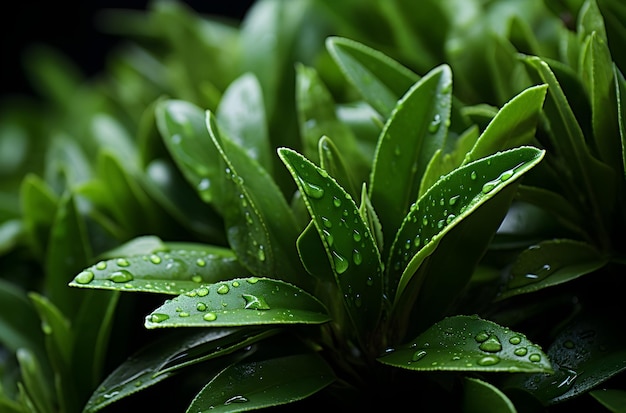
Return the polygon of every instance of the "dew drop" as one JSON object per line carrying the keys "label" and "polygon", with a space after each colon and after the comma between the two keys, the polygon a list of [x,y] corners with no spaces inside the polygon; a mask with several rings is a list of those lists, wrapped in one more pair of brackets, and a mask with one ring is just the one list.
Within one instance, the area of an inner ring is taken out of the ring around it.
{"label": "dew drop", "polygon": [[242,296],[246,302],[245,309],[264,310],[269,310],[270,308],[266,301],[264,297],[250,294],[242,294]]}
{"label": "dew drop", "polygon": [[191,315],[188,312],[182,311],[178,313],[179,317],[184,317],[182,318],[188,317]]}
{"label": "dew drop", "polygon": [[483,357],[478,360],[477,364],[481,366],[490,366],[498,364],[500,362],[500,358],[496,356],[492,355],[488,355]]}
{"label": "dew drop", "polygon": [[515,349],[514,352],[515,355],[521,357],[526,355],[527,354],[527,350],[526,347],[519,347]]}
{"label": "dew drop", "polygon": [[126,270],[120,270],[112,273],[106,278],[116,283],[125,283],[133,280],[134,278],[132,274],[128,271]]}
{"label": "dew drop", "polygon": [[107,267],[107,262],[103,261],[99,261],[95,266],[96,269],[99,270],[105,270]]}
{"label": "dew drop", "polygon": [[471,180],[475,180],[477,179],[477,175],[475,171],[472,171],[470,175]]}
{"label": "dew drop", "polygon": [[333,197],[333,205],[338,208],[339,207],[341,206],[341,200],[339,198],[335,197]]}
{"label": "dew drop", "polygon": [[456,217],[454,214],[450,214],[446,219],[446,224],[450,224]]}
{"label": "dew drop", "polygon": [[197,302],[196,309],[198,311],[206,311],[207,307],[205,303],[199,302],[198,304]]}
{"label": "dew drop", "polygon": [[263,245],[259,245],[257,253],[257,258],[262,262],[264,262],[266,258],[266,257]]}
{"label": "dew drop", "polygon": [[206,191],[210,189],[211,183],[209,179],[207,178],[202,178],[197,185],[197,190],[200,191]]}
{"label": "dew drop", "polygon": [[202,287],[197,290],[197,294],[199,297],[203,297],[208,295],[209,293],[209,289],[205,287]]}
{"label": "dew drop", "polygon": [[150,321],[153,323],[160,323],[164,321],[169,319],[169,315],[160,313],[154,313],[150,315]]}
{"label": "dew drop", "polygon": [[302,187],[306,195],[312,198],[317,199],[321,199],[324,195],[324,189],[319,186],[316,185],[306,181],[302,179],[300,179],[301,184],[302,182]]}
{"label": "dew drop", "polygon": [[514,170],[506,170],[508,171],[504,171],[499,177],[500,182],[504,182],[510,179],[514,174]]}
{"label": "dew drop", "polygon": [[529,360],[532,362],[537,362],[541,361],[541,357],[540,354],[534,353],[529,356]]}
{"label": "dew drop", "polygon": [[494,181],[490,181],[485,183],[482,188],[482,192],[483,194],[487,194],[494,190],[495,188],[499,183],[500,182],[496,180]]}
{"label": "dew drop", "polygon": [[334,244],[334,238],[332,234],[328,231],[326,230],[324,230],[322,231],[327,242],[330,247],[332,247]]}
{"label": "dew drop", "polygon": [[116,264],[120,267],[128,267],[130,264],[128,260],[124,258],[120,258],[116,260]]}
{"label": "dew drop", "polygon": [[202,277],[199,275],[195,275],[191,277],[191,280],[196,283],[201,283],[202,281]]}
{"label": "dew drop", "polygon": [[89,271],[84,271],[80,273],[75,277],[74,281],[79,284],[87,284],[91,282],[94,278],[94,276],[93,272]]}
{"label": "dew drop", "polygon": [[356,242],[360,242],[362,238],[361,235],[358,230],[355,229],[353,232],[353,240]]}
{"label": "dew drop", "polygon": [[493,353],[498,352],[502,350],[502,345],[500,341],[496,336],[492,334],[484,341],[478,346],[480,350]]}
{"label": "dew drop", "polygon": [[421,240],[419,235],[415,235],[417,236],[415,237],[413,243],[415,247],[419,247],[421,243]]}
{"label": "dew drop", "polygon": [[248,402],[248,399],[246,397],[239,395],[238,395],[230,398],[224,402],[224,405],[228,405],[234,403],[244,403]]}
{"label": "dew drop", "polygon": [[251,284],[255,284],[260,280],[256,277],[249,277],[251,278],[247,278],[247,282]]}
{"label": "dew drop", "polygon": [[334,250],[332,253],[335,266],[335,269],[338,274],[342,274],[343,273],[348,269],[349,265],[348,261],[338,253]]}
{"label": "dew drop", "polygon": [[218,287],[217,292],[217,293],[223,295],[228,293],[229,292],[229,288],[228,285],[224,284]]}
{"label": "dew drop", "polygon": [[215,313],[209,312],[205,314],[204,313],[203,319],[206,321],[212,321],[216,320],[217,316]]}
{"label": "dew drop", "polygon": [[161,257],[155,254],[151,254],[153,255],[150,255],[149,260],[154,264],[160,264],[162,262]]}
{"label": "dew drop", "polygon": [[238,281],[234,281],[233,283],[232,281],[232,286],[236,288],[240,286],[240,283]]}
{"label": "dew drop", "polygon": [[428,221],[429,222],[427,217],[423,217],[422,222],[423,226],[424,226],[428,225]]}
{"label": "dew drop", "polygon": [[206,265],[206,261],[204,259],[200,258],[199,257],[196,261],[196,265],[200,267],[205,267]]}
{"label": "dew drop", "polygon": [[327,217],[323,217],[323,215],[321,218],[323,226],[326,228],[330,229],[332,227],[332,223]]}
{"label": "dew drop", "polygon": [[448,202],[450,206],[452,206],[456,204],[460,197],[460,195],[456,195],[452,197],[451,197]]}
{"label": "dew drop", "polygon": [[439,220],[437,224],[438,229],[442,229],[445,225],[446,221],[444,220]]}
{"label": "dew drop", "polygon": [[477,342],[481,343],[485,341],[489,338],[489,334],[485,331],[483,331],[476,334],[475,339]]}
{"label": "dew drop", "polygon": [[515,345],[520,344],[521,342],[521,337],[516,335],[514,336],[513,336],[509,339],[509,343]]}
{"label": "dew drop", "polygon": [[424,358],[427,354],[427,353],[424,349],[416,351],[412,356],[411,359],[412,362],[416,362]]}
{"label": "dew drop", "polygon": [[441,122],[441,116],[438,114],[436,114],[434,118],[430,123],[428,129],[430,133],[436,133],[439,129]]}
{"label": "dew drop", "polygon": [[355,249],[353,251],[353,261],[356,265],[360,265],[362,262],[362,257],[359,251]]}

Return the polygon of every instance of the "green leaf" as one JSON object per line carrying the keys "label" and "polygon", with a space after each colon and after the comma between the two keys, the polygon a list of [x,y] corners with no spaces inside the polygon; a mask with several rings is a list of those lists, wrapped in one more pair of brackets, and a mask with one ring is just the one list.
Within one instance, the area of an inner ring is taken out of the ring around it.
{"label": "green leaf", "polygon": [[312,353],[292,354],[263,358],[247,359],[226,368],[212,380],[198,393],[187,410],[188,413],[197,412],[236,412],[253,409],[259,409],[289,403],[303,399],[319,391],[333,382],[335,378],[333,371],[323,358],[317,354]]}
{"label": "green leaf", "polygon": [[[354,199],[358,199],[358,193],[355,184],[364,175],[354,170],[358,168],[359,160],[349,152],[343,150],[336,146],[333,140],[326,136],[322,136],[318,142],[318,148],[321,168],[327,171],[329,175],[336,179],[339,185],[343,187]],[[347,167],[346,159],[350,159],[350,168]]]}
{"label": "green leaf", "polygon": [[586,274],[591,273],[603,267],[608,263],[608,259],[592,245],[578,241],[566,239],[556,239],[541,242],[528,248],[521,253],[511,267],[509,279],[505,290],[499,295],[497,299],[504,299],[512,296],[536,291],[548,287],[571,281]]}
{"label": "green leaf", "polygon": [[462,399],[463,412],[468,413],[480,412],[485,413],[498,413],[503,412],[516,413],[517,411],[514,404],[495,386],[485,381],[471,377],[465,377],[463,380],[463,401]]}
{"label": "green leaf", "polygon": [[[96,412],[111,404],[152,386],[178,373],[180,369],[206,360],[220,357],[225,359],[221,363],[226,362],[232,363],[243,356],[235,352],[271,334],[273,330],[252,331],[248,329],[227,328],[206,330],[179,330],[156,341],[146,346],[134,354],[110,373],[90,397],[85,406],[84,411],[90,413]],[[211,369],[221,368],[220,363],[216,363]]]}
{"label": "green leaf", "polygon": [[464,164],[479,159],[497,152],[520,146],[532,144],[535,134],[536,126],[544,101],[547,89],[547,84],[527,88],[504,105],[499,111],[480,136],[471,150],[465,157]]}
{"label": "green leaf", "polygon": [[409,343],[392,348],[388,353],[378,359],[382,363],[405,369],[420,371],[469,371],[492,372],[532,372],[551,373],[552,369],[548,358],[538,345],[532,343],[524,335],[490,321],[474,316],[459,315],[446,318],[431,327]]}
{"label": "green leaf", "polygon": [[23,179],[20,190],[20,200],[24,225],[35,253],[39,256],[43,255],[46,249],[49,238],[49,232],[54,220],[59,200],[46,183],[36,175],[32,174],[28,174]]}
{"label": "green leaf", "polygon": [[53,405],[52,395],[50,391],[51,387],[45,379],[45,376],[37,359],[29,350],[22,348],[17,350],[17,358],[19,362],[24,387],[30,398],[36,406],[38,413],[52,413],[55,411]]}
{"label": "green leaf", "polygon": [[149,328],[172,327],[216,327],[246,325],[277,324],[317,324],[330,321],[325,308],[317,299],[299,288],[279,280],[251,277],[249,278],[235,278],[229,281],[203,286],[179,296],[159,307],[146,317],[145,326]]}
{"label": "green leaf", "polygon": [[331,55],[348,80],[353,84],[367,102],[385,118],[390,116],[398,101],[414,83],[419,80],[419,76],[389,57],[378,51],[353,40],[339,37],[329,37],[326,42],[326,46]]}
{"label": "green leaf", "polygon": [[384,243],[382,225],[368,195],[367,185],[363,182],[361,194],[361,203],[359,207],[359,212],[363,221],[364,221],[369,229],[371,234],[373,234],[376,245],[379,251],[383,251]]}
{"label": "green leaf", "polygon": [[274,277],[278,274],[287,281],[304,287],[309,279],[297,276],[302,267],[297,259],[296,240],[299,234],[299,229],[293,213],[280,190],[269,174],[255,161],[221,132],[212,113],[207,111],[206,123],[213,143],[217,149],[224,165],[222,182],[224,186],[223,195],[219,208],[226,222],[228,241],[241,263],[257,276],[270,276]]}
{"label": "green leaf", "polygon": [[445,64],[434,69],[416,83],[400,100],[388,120],[379,139],[370,182],[370,198],[379,215],[385,240],[392,239],[409,207],[417,199],[423,174],[436,151],[444,147],[450,118],[452,76],[450,68]]}
{"label": "green leaf", "polygon": [[588,393],[599,402],[611,412],[615,413],[619,413],[623,412],[626,405],[626,391],[622,390],[614,389],[601,389],[597,390],[594,390]]}
{"label": "green leaf", "polygon": [[310,221],[297,240],[297,246],[300,259],[307,272],[312,275],[321,280],[334,281],[334,277],[332,268],[330,264],[327,260],[322,260],[319,258],[325,256],[326,250],[319,236],[313,221]]}
{"label": "green leaf", "polygon": [[381,259],[372,234],[362,218],[356,205],[352,199],[325,170],[319,168],[300,154],[288,148],[279,148],[278,153],[297,184],[326,251],[326,256],[332,267],[337,285],[345,298],[345,304],[352,321],[358,332],[363,333],[374,328],[381,312],[382,298],[382,268]]}
{"label": "green leaf", "polygon": [[618,109],[618,118],[619,132],[621,140],[621,149],[622,163],[621,165],[624,173],[626,176],[626,81],[623,75],[615,65],[613,67],[614,73],[616,98]]}
{"label": "green leaf", "polygon": [[216,115],[218,122],[232,140],[247,152],[250,158],[254,159],[266,170],[271,173],[273,166],[271,157],[273,156],[268,135],[268,129],[261,86],[255,75],[251,73],[246,73],[237,78],[225,91],[216,110]]}
{"label": "green leaf", "polygon": [[20,348],[26,348],[34,352],[36,356],[41,357],[44,355],[44,350],[41,344],[42,338],[40,327],[40,321],[32,305],[27,298],[26,292],[22,290],[15,284],[4,279],[0,279],[0,312],[3,316],[0,319],[0,342],[5,349],[11,352],[15,352]]}
{"label": "green leaf", "polygon": [[612,318],[607,318],[606,314],[599,311],[594,314],[584,314],[577,317],[562,330],[548,349],[547,353],[554,368],[554,375],[539,375],[535,374],[509,378],[500,387],[507,392],[511,389],[521,389],[530,393],[545,405],[554,405],[588,392],[595,387],[626,370],[626,351],[624,347],[624,331],[617,326]]}
{"label": "green leaf", "polygon": [[513,183],[523,174],[539,163],[543,157],[544,151],[531,147],[521,147],[496,154],[467,164],[443,177],[412,205],[397,233],[390,251],[387,267],[390,291],[386,292],[397,300],[425,258],[433,253],[444,236],[480,206],[488,201],[507,186]]}
{"label": "green leaf", "polygon": [[[238,276],[244,276],[250,273],[239,263],[236,256],[231,249],[200,244],[183,243],[169,243],[155,250],[151,253],[138,255],[120,255],[116,258],[103,260],[85,269],[75,276],[69,285],[73,287],[103,289],[125,291],[135,291],[176,295],[193,290],[203,283],[212,283]],[[134,247],[120,251],[126,253],[136,251]]]}
{"label": "green leaf", "polygon": [[219,169],[219,155],[212,144],[206,128],[204,111],[191,103],[180,100],[166,100],[158,103],[155,109],[158,128],[168,149],[176,164],[192,187],[196,189],[201,198],[208,203],[213,202],[215,198],[220,196],[219,186],[216,182],[221,176]]}

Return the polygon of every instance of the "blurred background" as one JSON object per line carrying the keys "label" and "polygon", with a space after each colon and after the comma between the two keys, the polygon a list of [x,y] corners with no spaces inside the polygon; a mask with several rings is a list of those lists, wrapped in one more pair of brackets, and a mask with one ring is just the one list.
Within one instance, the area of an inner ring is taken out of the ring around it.
{"label": "blurred background", "polygon": [[[151,2],[147,0],[75,0],[59,2],[44,0],[22,0],[11,4],[11,11],[7,7],[0,18],[0,95],[31,94],[35,93],[23,70],[23,55],[27,47],[36,44],[44,44],[53,47],[67,56],[80,67],[85,75],[90,76],[100,71],[104,64],[107,52],[119,42],[117,37],[104,33],[97,27],[98,12],[104,9],[115,8],[125,8],[142,10],[147,8]],[[228,18],[241,19],[254,0],[186,0],[184,2],[200,13],[218,15]]]}

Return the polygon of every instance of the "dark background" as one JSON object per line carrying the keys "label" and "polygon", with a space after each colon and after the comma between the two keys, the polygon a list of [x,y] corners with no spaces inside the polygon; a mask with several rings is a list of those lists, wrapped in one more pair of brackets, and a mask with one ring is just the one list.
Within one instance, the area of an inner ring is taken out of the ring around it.
{"label": "dark background", "polygon": [[[85,75],[90,76],[102,70],[108,51],[121,41],[120,38],[100,32],[94,23],[94,17],[99,10],[111,8],[125,8],[145,10],[151,2],[147,0],[90,0],[52,1],[23,0],[4,5],[0,18],[0,95],[28,94],[33,95],[33,90],[26,77],[22,68],[23,50],[31,44],[43,44],[51,46],[62,52],[81,68]],[[242,19],[254,0],[185,0],[184,2],[200,13],[218,15],[238,19]]]}

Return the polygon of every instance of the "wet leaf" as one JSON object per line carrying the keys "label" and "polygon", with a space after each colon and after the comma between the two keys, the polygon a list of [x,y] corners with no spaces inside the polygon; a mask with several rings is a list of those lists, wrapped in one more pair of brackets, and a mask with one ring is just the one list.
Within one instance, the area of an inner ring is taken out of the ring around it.
{"label": "wet leaf", "polygon": [[566,239],[555,239],[541,242],[528,248],[521,253],[513,264],[510,271],[510,278],[504,291],[497,298],[504,299],[512,296],[536,291],[548,287],[571,281],[586,274],[591,273],[603,267],[608,263],[608,259],[592,245],[578,241]]}
{"label": "wet leaf", "polygon": [[[337,180],[338,184],[342,186],[354,199],[358,199],[357,187],[355,184],[359,178],[359,174],[353,168],[349,168],[348,165],[353,166],[355,161],[358,163],[351,154],[340,149],[334,143],[328,136],[322,136],[318,143],[319,156],[321,168],[325,170]],[[347,159],[351,159],[348,164]]]}
{"label": "wet leaf", "polygon": [[248,278],[235,278],[231,280],[202,286],[179,296],[162,305],[145,318],[146,328],[177,327],[215,327],[270,324],[317,324],[326,322],[330,319],[323,305],[314,297],[294,286],[278,280],[252,277]]}
{"label": "wet leaf", "polygon": [[406,369],[421,371],[430,371],[434,370],[449,371],[514,372],[535,372],[552,373],[551,363],[539,346],[531,342],[522,334],[479,317],[458,315],[446,318],[431,327],[409,343],[389,349],[386,354],[378,359],[382,363]]}
{"label": "wet leaf", "polygon": [[[169,243],[155,249],[151,247],[152,253],[136,255],[118,255],[118,258],[105,259],[85,269],[75,276],[69,285],[73,287],[103,289],[123,291],[136,291],[154,293],[178,295],[196,288],[202,283],[211,283],[237,276],[245,276],[249,273],[238,261],[233,251],[227,248],[188,243]],[[119,252],[127,252],[137,251],[135,244]]]}
{"label": "wet leaf", "polygon": [[370,230],[363,220],[354,201],[325,170],[318,167],[297,152],[287,148],[279,148],[278,153],[292,175],[302,195],[326,252],[326,256],[333,270],[336,282],[345,299],[345,304],[356,329],[361,333],[373,329],[380,315],[382,302],[382,268],[380,255]]}

